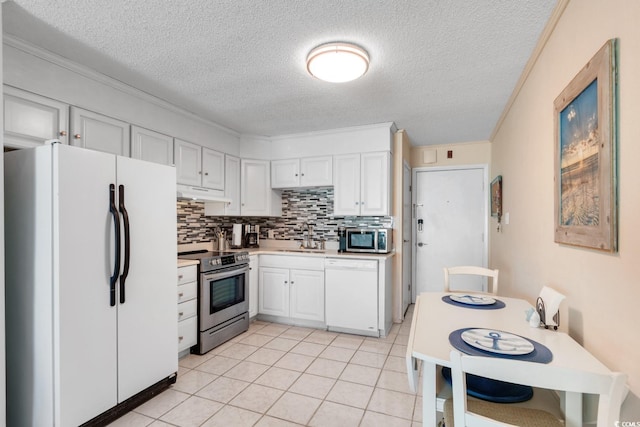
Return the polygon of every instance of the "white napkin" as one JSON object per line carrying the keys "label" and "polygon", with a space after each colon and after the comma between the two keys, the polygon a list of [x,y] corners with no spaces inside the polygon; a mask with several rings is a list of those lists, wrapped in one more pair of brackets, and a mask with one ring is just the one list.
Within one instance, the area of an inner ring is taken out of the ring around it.
{"label": "white napkin", "polygon": [[543,300],[545,309],[545,318],[540,320],[546,325],[549,326],[559,326],[554,322],[553,317],[558,313],[561,302],[565,299],[564,295],[547,286],[544,286],[541,291],[539,297]]}

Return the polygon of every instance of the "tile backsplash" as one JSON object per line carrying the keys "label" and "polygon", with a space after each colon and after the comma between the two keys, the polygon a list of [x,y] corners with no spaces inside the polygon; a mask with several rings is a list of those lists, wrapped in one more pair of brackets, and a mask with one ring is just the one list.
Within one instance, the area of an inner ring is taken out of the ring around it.
{"label": "tile backsplash", "polygon": [[393,218],[389,216],[377,217],[338,217],[332,216],[333,208],[333,187],[318,187],[300,190],[282,190],[282,217],[242,217],[204,216],[204,203],[181,200],[177,201],[178,225],[177,236],[179,244],[206,242],[215,240],[214,231],[218,228],[226,230],[229,237],[234,223],[260,225],[260,238],[267,238],[269,230],[273,231],[275,239],[284,240],[296,240],[301,241],[306,238],[306,222],[313,226],[313,234],[315,239],[324,239],[328,241],[338,241],[337,230],[339,226],[352,227],[393,227]]}

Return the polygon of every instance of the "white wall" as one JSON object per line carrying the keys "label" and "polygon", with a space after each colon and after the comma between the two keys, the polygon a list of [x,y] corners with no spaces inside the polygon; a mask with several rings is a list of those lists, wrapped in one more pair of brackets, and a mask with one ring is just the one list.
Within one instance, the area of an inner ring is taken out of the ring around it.
{"label": "white wall", "polygon": [[[477,141],[473,142],[411,147],[411,164],[412,168],[420,167],[441,166],[448,166],[470,164],[489,164],[491,160],[491,150],[492,144],[488,141]],[[436,162],[425,162],[425,157],[430,159],[435,155]],[[447,158],[447,151],[452,151],[452,158]]]}
{"label": "white wall", "polygon": [[188,113],[167,103],[100,74],[83,66],[66,61],[48,52],[5,35],[3,39],[4,45],[4,83],[16,87],[115,118],[174,137],[189,141],[234,155],[240,155],[240,138],[238,133]]}
{"label": "white wall", "polygon": [[303,134],[276,136],[271,138],[272,144],[272,158],[280,159],[326,155],[331,154],[344,154],[381,151],[392,151],[392,135],[396,130],[394,124],[390,122],[370,125],[328,130],[328,131]]}
{"label": "white wall", "polygon": [[[492,159],[493,175],[503,175],[503,212],[510,212],[510,223],[498,234],[492,226],[491,255],[493,267],[499,268],[502,292],[533,301],[543,285],[550,285],[567,295],[570,313],[569,330],[572,336],[611,369],[628,373],[631,391],[636,395],[628,398],[623,411],[625,421],[640,421],[640,405],[636,396],[640,395],[640,334],[637,327],[640,295],[640,184],[640,78],[640,2],[627,0],[574,0],[569,3],[493,140]],[[554,244],[554,100],[578,72],[609,38],[619,38],[619,208],[619,253],[612,254]]]}

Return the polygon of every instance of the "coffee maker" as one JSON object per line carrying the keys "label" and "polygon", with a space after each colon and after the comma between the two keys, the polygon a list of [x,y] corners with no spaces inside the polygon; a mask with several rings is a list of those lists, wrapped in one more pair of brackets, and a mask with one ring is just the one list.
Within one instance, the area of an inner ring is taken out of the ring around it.
{"label": "coffee maker", "polygon": [[244,236],[243,240],[245,248],[259,248],[259,226],[255,225],[256,226],[250,225],[245,225],[244,232]]}

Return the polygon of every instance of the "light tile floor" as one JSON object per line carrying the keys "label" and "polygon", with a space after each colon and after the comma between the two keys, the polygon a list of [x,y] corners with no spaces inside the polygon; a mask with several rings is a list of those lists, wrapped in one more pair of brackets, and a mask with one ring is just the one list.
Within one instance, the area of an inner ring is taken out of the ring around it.
{"label": "light tile floor", "polygon": [[421,425],[421,399],[409,390],[404,359],[411,321],[411,306],[405,322],[393,326],[389,335],[384,338],[372,338],[258,321],[253,322],[248,331],[203,356],[189,355],[179,361],[178,381],[171,388],[112,423],[112,427],[165,426],[197,427],[235,427],[252,426],[269,427],[294,426],[361,427],[376,426],[393,427],[397,426],[416,427]]}

